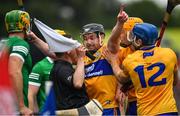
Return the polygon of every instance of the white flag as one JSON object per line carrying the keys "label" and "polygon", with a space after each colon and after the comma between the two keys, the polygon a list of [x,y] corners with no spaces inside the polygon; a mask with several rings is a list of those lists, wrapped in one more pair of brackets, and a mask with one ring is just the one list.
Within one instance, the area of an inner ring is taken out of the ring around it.
{"label": "white flag", "polygon": [[55,52],[66,52],[78,47],[81,45],[77,40],[74,40],[63,36],[54,31],[54,30],[46,25],[40,21],[36,19],[34,19],[34,22],[37,27],[45,39],[49,46],[50,50],[50,51]]}

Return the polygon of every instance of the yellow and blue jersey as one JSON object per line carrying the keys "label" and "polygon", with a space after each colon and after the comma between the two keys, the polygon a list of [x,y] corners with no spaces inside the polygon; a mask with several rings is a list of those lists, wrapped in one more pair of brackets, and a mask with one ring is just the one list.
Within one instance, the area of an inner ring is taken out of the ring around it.
{"label": "yellow and blue jersey", "polygon": [[96,99],[100,102],[104,109],[113,108],[118,107],[118,105],[115,99],[115,95],[116,91],[117,83],[116,77],[114,76],[113,71],[110,64],[104,58],[102,55],[102,50],[103,50],[105,46],[103,47],[102,47],[93,55],[97,58],[93,61],[87,57],[85,57],[85,80],[86,90],[90,99]]}
{"label": "yellow and blue jersey", "polygon": [[126,59],[123,61],[123,65],[126,70],[128,71],[134,86],[137,99],[138,114],[141,115],[154,115],[168,113],[173,112],[177,112],[177,109],[175,100],[173,94],[173,86],[174,74],[174,70],[177,70],[177,59],[175,54],[171,49],[167,48],[163,48],[152,46],[150,47],[145,49],[139,50],[130,55],[128,55]]}

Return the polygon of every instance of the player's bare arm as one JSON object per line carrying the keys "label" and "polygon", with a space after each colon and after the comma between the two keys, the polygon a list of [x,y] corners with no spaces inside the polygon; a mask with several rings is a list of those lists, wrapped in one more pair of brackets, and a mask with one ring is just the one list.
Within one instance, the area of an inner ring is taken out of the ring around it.
{"label": "player's bare arm", "polygon": [[23,62],[22,59],[16,56],[10,56],[9,61],[8,68],[9,66],[9,75],[12,80],[16,94],[17,96],[19,109],[22,114],[31,114],[32,112],[31,110],[26,107],[24,103],[23,90],[23,80],[22,73],[21,71],[23,66]]}
{"label": "player's bare arm", "polygon": [[104,49],[103,51],[103,55],[105,58],[111,65],[114,73],[117,78],[117,80],[121,83],[119,84],[124,84],[128,82],[130,80],[129,75],[125,69],[126,68],[121,69],[117,59],[118,59],[118,55],[116,54],[112,54],[108,49]]}
{"label": "player's bare arm", "polygon": [[27,32],[27,36],[31,38],[31,41],[29,42],[31,42],[35,45],[46,55],[52,58],[55,58],[55,54],[54,53],[49,51],[49,47],[48,44],[43,41],[41,40],[43,39],[41,39],[35,35],[31,30],[28,34]]}
{"label": "player's bare arm", "polygon": [[78,47],[76,51],[78,55],[77,64],[75,72],[73,76],[74,77],[73,80],[74,87],[78,89],[82,88],[82,86],[84,82],[85,73],[84,70],[85,70],[84,67],[84,62],[83,58],[85,57],[85,49],[86,51],[85,47],[81,46],[79,47]]}
{"label": "player's bare arm", "polygon": [[37,100],[36,96],[37,96],[39,90],[39,86],[36,86],[29,84],[28,91],[28,96],[29,108],[34,112],[38,112],[38,107]]}
{"label": "player's bare arm", "polygon": [[124,22],[126,22],[128,18],[128,16],[124,10],[123,12],[123,6],[122,8],[121,6],[120,11],[117,17],[117,20],[116,24],[113,29],[109,39],[108,42],[107,46],[110,51],[110,52],[114,54],[118,52],[120,43],[120,39],[119,37],[123,27]]}

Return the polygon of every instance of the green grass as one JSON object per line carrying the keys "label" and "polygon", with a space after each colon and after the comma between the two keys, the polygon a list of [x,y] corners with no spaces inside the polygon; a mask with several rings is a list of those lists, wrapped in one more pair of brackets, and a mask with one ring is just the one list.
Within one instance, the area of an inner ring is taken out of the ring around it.
{"label": "green grass", "polygon": [[[173,49],[174,50],[178,51],[179,53],[180,51],[180,28],[167,28],[165,31],[163,41],[162,39],[162,43],[170,43],[167,45],[162,44],[162,46],[168,47]],[[105,43],[107,43],[107,41],[110,35],[111,31],[112,30],[108,30],[107,32],[106,30],[106,34]]]}
{"label": "green grass", "polygon": [[165,36],[163,36],[168,38],[164,38],[170,41],[168,42],[171,42],[171,46],[173,49],[178,51],[179,53],[180,51],[180,28],[170,28],[165,31]]}

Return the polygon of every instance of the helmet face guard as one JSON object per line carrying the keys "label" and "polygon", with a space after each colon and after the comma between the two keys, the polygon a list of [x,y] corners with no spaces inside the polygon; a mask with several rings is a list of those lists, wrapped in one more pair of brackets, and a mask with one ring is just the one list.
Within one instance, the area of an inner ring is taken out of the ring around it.
{"label": "helmet face guard", "polygon": [[129,42],[133,42],[135,36],[132,31],[127,31],[127,39]]}
{"label": "helmet face guard", "polygon": [[30,30],[30,17],[28,13],[24,11],[18,10],[13,10],[11,11],[7,13],[6,12],[5,21],[6,29],[8,33],[15,32],[22,32],[24,31],[29,32]]}

